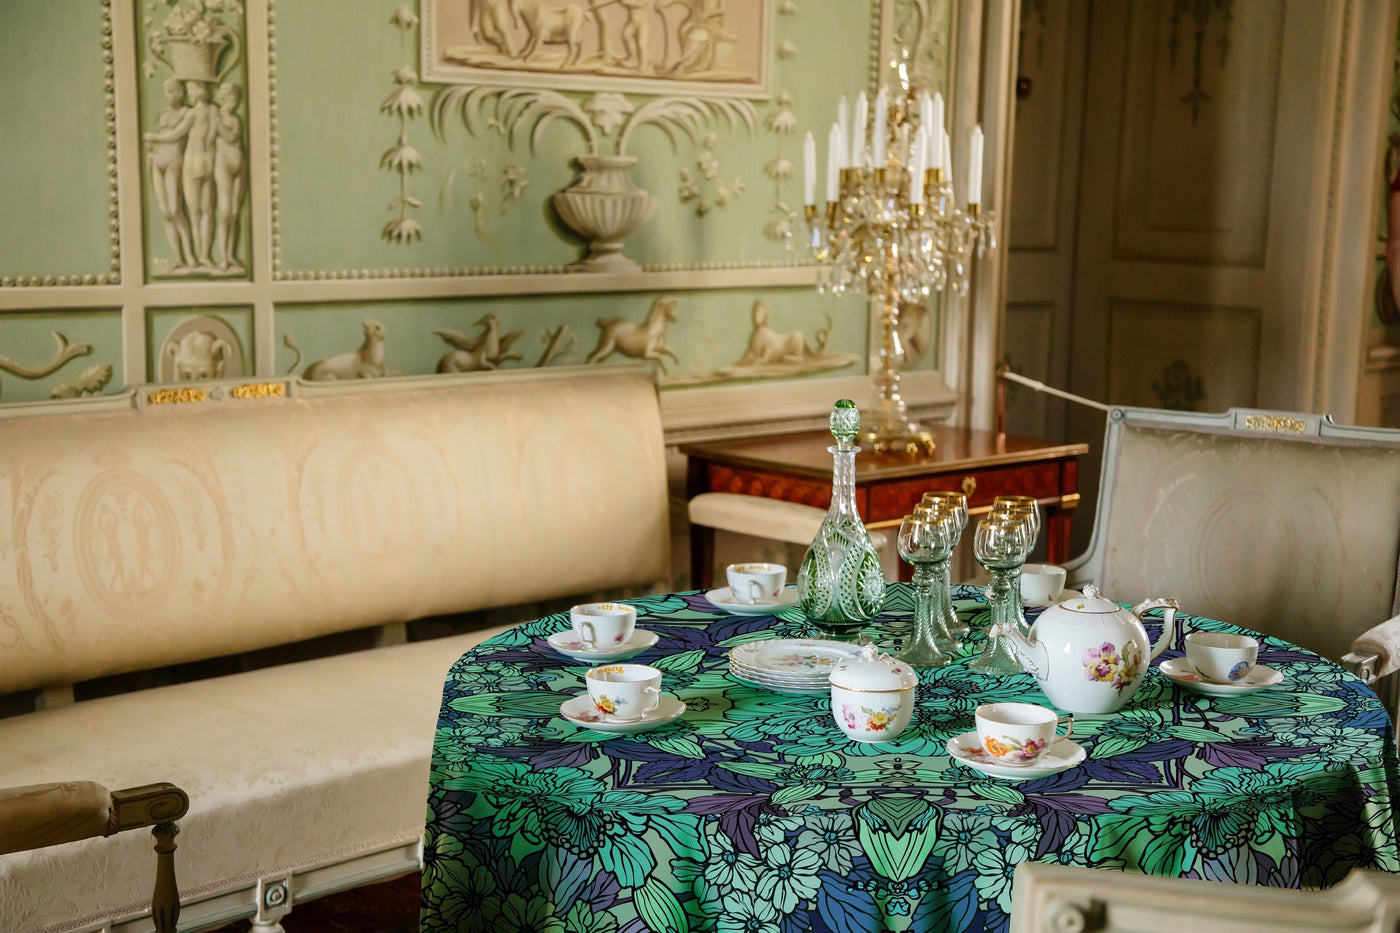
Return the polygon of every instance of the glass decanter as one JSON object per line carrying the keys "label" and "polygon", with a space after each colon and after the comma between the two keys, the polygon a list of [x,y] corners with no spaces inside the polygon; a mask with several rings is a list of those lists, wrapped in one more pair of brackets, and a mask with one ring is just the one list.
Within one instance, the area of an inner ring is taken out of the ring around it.
{"label": "glass decanter", "polygon": [[860,414],[850,399],[841,399],[832,409],[829,424],[837,445],[828,448],[834,459],[831,506],[802,561],[797,580],[797,594],[807,618],[825,633],[839,638],[852,636],[879,613],[884,603],[885,583],[881,562],[857,509],[855,494],[855,457],[860,448],[853,443],[860,430]]}

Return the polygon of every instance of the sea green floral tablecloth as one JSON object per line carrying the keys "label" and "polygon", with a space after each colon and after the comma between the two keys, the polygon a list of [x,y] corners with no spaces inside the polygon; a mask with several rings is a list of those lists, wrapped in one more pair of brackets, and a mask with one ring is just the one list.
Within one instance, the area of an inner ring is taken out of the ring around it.
{"label": "sea green floral tablecloth", "polygon": [[[949,759],[945,739],[973,728],[973,710],[981,702],[1016,699],[1047,702],[1028,674],[994,680],[971,673],[965,663],[978,641],[952,666],[921,674],[914,723],[898,740],[880,745],[849,742],[832,721],[828,697],[781,696],[728,678],[726,652],[746,640],[810,634],[803,621],[724,615],[695,593],[637,599],[638,626],[661,634],[658,645],[633,659],[665,670],[664,689],[685,699],[689,711],[675,725],[635,736],[610,736],[574,726],[557,714],[562,701],[583,691],[583,666],[547,647],[544,636],[568,628],[567,614],[546,617],[489,640],[460,659],[448,676],[434,745],[423,873],[422,930],[551,933],[660,933],[1006,929],[1015,865],[1030,860],[1286,887],[1330,886],[1358,865],[1400,871],[1392,796],[1398,784],[1395,745],[1388,717],[1373,692],[1339,667],[1287,643],[1265,638],[1259,659],[1286,675],[1278,688],[1247,696],[1209,698],[1178,688],[1153,666],[1133,700],[1119,714],[1076,718],[1074,737],[1089,751],[1085,763],[1051,777],[1017,783],[992,780]],[[867,630],[881,642],[907,631],[911,607],[907,585],[893,585],[883,615]],[[957,586],[954,602],[975,629],[988,619],[979,590]],[[1186,627],[1229,631],[1223,623],[1178,615]],[[1179,638],[1163,658],[1181,655]]]}

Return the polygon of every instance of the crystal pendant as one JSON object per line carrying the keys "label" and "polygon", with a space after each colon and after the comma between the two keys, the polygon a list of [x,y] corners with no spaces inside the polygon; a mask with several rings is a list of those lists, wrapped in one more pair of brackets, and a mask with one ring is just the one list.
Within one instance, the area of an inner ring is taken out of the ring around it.
{"label": "crystal pendant", "polygon": [[853,402],[843,398],[833,407],[829,424],[837,445],[828,448],[834,459],[832,491],[830,508],[802,561],[797,580],[797,592],[806,617],[827,633],[838,637],[854,635],[881,611],[885,594],[885,580],[879,557],[857,509],[855,494],[855,457],[860,448],[853,443],[860,430],[860,415]]}

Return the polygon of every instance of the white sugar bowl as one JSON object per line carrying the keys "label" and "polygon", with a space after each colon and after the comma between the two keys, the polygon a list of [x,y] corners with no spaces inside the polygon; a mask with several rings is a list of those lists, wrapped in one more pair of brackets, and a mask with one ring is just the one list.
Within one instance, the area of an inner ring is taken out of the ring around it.
{"label": "white sugar bowl", "polygon": [[858,656],[842,661],[833,668],[830,677],[833,716],[838,726],[852,739],[863,742],[883,742],[893,740],[907,728],[912,718],[918,678],[913,669],[906,663],[879,652],[874,645],[865,645]]}

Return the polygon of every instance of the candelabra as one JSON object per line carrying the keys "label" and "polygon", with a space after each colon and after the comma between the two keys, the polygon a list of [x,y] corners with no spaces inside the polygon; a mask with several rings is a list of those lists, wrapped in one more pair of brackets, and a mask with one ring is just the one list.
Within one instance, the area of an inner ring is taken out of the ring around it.
{"label": "candelabra", "polygon": [[944,127],[942,96],[910,90],[906,82],[892,99],[881,87],[868,122],[866,94],[858,95],[854,125],[848,133],[846,100],[843,96],[829,134],[825,210],[820,210],[815,197],[816,153],[812,133],[807,134],[804,147],[806,209],[812,257],[828,269],[818,288],[836,294],[860,288],[881,314],[879,346],[871,357],[878,404],[860,438],[879,453],[931,454],[935,446],[930,430],[909,419],[899,386],[905,351],[898,327],[902,303],[926,302],[931,292],[967,293],[972,257],[996,248],[994,212],[981,209],[982,137],[980,126],[972,131],[966,208],[958,207],[953,191],[949,134]]}

